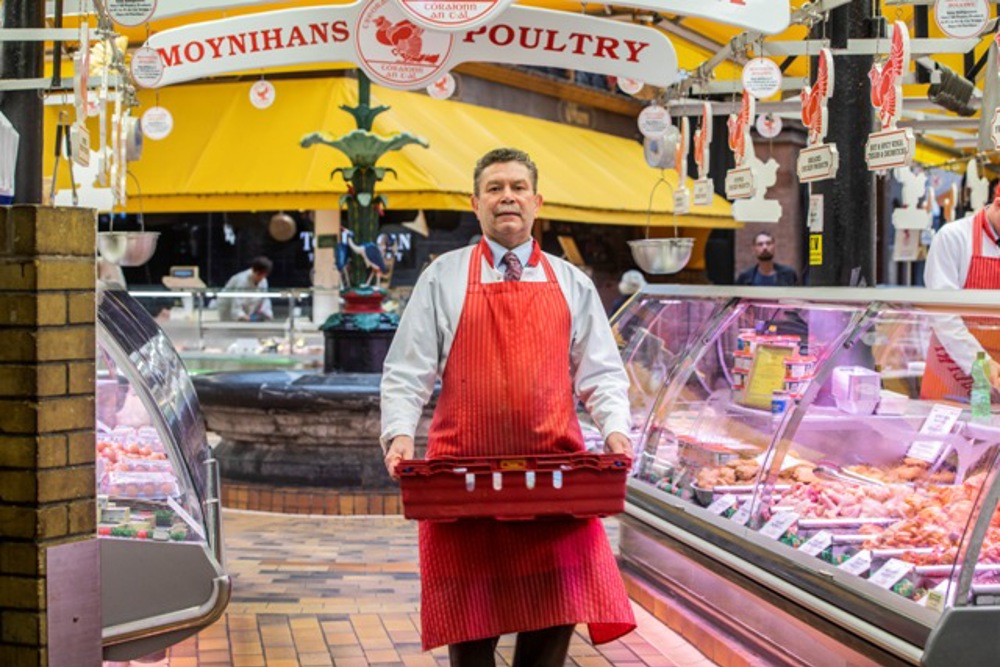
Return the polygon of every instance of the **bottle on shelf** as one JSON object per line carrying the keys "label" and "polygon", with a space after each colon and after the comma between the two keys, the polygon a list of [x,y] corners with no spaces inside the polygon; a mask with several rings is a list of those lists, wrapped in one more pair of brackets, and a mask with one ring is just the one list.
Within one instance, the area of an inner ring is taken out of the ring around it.
{"label": "bottle on shelf", "polygon": [[992,387],[988,375],[988,364],[985,351],[979,351],[971,369],[972,384],[970,396],[971,419],[976,422],[989,422],[991,418],[991,395]]}

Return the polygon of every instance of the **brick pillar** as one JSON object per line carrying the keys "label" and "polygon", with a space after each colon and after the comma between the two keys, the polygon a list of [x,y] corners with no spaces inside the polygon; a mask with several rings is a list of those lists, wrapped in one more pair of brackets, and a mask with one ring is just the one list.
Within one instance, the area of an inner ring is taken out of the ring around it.
{"label": "brick pillar", "polygon": [[[94,403],[95,379],[95,275],[96,213],[92,210],[27,206],[0,207],[0,664],[29,667],[68,664],[55,656],[67,654],[67,636],[79,643],[81,660],[76,664],[89,667],[100,646],[100,624],[74,611],[65,615],[77,581],[93,589],[99,577],[96,554]],[[59,571],[48,572],[47,564],[60,549],[89,557],[61,558]],[[99,599],[86,600],[91,617],[99,606]]]}

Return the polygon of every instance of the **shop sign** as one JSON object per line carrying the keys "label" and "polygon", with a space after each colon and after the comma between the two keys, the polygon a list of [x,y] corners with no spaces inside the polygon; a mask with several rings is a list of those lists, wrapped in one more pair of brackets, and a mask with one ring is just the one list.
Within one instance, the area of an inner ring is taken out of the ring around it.
{"label": "shop sign", "polygon": [[869,171],[879,171],[895,167],[908,166],[911,162],[915,154],[915,138],[910,128],[904,128],[874,133],[870,135],[865,147],[865,158]]}
{"label": "shop sign", "polygon": [[780,116],[767,113],[759,116],[756,121],[755,126],[759,134],[764,138],[769,139],[773,139],[779,135],[783,126],[783,122]]}
{"label": "shop sign", "polygon": [[821,144],[816,146],[805,148],[800,151],[797,161],[797,172],[800,182],[806,183],[834,178],[839,168],[839,155],[835,144]]}
{"label": "shop sign", "polygon": [[617,77],[617,87],[623,92],[630,95],[636,95],[641,92],[645,85],[643,82],[629,77]]}
{"label": "shop sign", "polygon": [[151,48],[141,47],[134,51],[131,61],[130,70],[133,81],[138,85],[144,88],[152,88],[157,86],[162,79],[164,70],[162,61],[159,53]]}
{"label": "shop sign", "polygon": [[395,0],[405,15],[421,26],[434,30],[451,31],[470,29],[496,19],[511,4],[512,0]]}
{"label": "shop sign", "polygon": [[[790,25],[790,8],[787,0],[716,0],[712,2],[701,0],[621,0],[615,5],[644,9],[676,15],[699,17],[768,34],[780,33]],[[160,19],[180,15],[226,8],[266,4],[276,4],[276,0],[168,0],[158,6],[151,0],[109,0],[113,4],[151,3],[154,7],[155,18]],[[486,4],[486,0],[480,0],[474,4]],[[448,5],[473,3],[437,3]],[[505,7],[510,1],[499,0]],[[496,17],[495,12],[489,14],[487,18]],[[277,0],[277,2],[290,2],[293,0]],[[428,5],[434,4],[426,1]]]}
{"label": "shop sign", "polygon": [[705,179],[700,179],[695,181],[693,188],[693,203],[697,206],[711,206],[714,193],[712,181]]}
{"label": "shop sign", "polygon": [[750,168],[738,168],[727,171],[725,185],[726,197],[731,200],[749,198],[753,196],[755,192],[755,186],[753,173]]}
{"label": "shop sign", "polygon": [[106,7],[112,21],[121,26],[132,27],[143,25],[151,19],[156,11],[157,5],[157,0],[106,0]]}
{"label": "shop sign", "polygon": [[645,108],[639,113],[637,121],[639,130],[642,135],[647,138],[660,138],[665,136],[671,125],[671,116],[665,107],[657,104],[653,104]]}
{"label": "shop sign", "polygon": [[435,99],[441,100],[450,98],[455,92],[457,85],[455,78],[451,73],[445,73],[442,77],[431,83],[426,89],[429,96]]}
{"label": "shop sign", "polygon": [[141,117],[141,127],[143,135],[148,138],[154,140],[161,140],[167,137],[172,132],[173,126],[173,120],[172,115],[166,108],[157,106],[148,109]]}
{"label": "shop sign", "polygon": [[996,108],[994,112],[991,124],[991,136],[994,146],[998,150],[1000,150],[1000,108]]}
{"label": "shop sign", "polygon": [[770,97],[780,90],[783,76],[779,67],[773,60],[765,58],[755,58],[744,65],[742,72],[742,82],[744,93],[748,92],[756,98],[761,99]]}
{"label": "shop sign", "polygon": [[935,20],[939,28],[949,37],[956,39],[962,39],[978,37],[984,30],[990,14],[988,0],[936,0],[934,11]]}
{"label": "shop sign", "polygon": [[473,61],[558,67],[633,78],[657,86],[666,86],[677,80],[677,57],[668,36],[649,27],[607,21],[600,18],[518,6],[512,7],[495,23],[462,32],[446,33],[426,30],[407,19],[391,0],[369,0],[354,5],[299,8],[240,16],[208,22],[188,24],[151,35],[146,45],[158,51],[166,68],[160,86],[216,75],[273,67],[337,61],[356,62],[375,82],[399,89],[421,89],[462,62]]}
{"label": "shop sign", "polygon": [[816,234],[821,234],[824,229],[824,194],[811,194],[809,197],[809,203],[807,223],[808,232]]}
{"label": "shop sign", "polygon": [[276,98],[276,91],[274,85],[267,80],[261,79],[254,83],[251,87],[249,93],[249,98],[251,103],[255,108],[263,110],[272,106]]}

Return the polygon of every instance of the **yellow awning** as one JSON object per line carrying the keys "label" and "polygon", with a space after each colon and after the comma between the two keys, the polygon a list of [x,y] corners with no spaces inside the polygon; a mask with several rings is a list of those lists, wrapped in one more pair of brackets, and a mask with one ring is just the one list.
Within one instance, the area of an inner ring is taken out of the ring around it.
{"label": "yellow awning", "polygon": [[[351,78],[275,80],[276,102],[266,110],[255,109],[248,98],[251,82],[178,86],[140,94],[139,114],[157,102],[174,115],[174,132],[162,141],[146,140],[141,160],[129,166],[142,192],[141,202],[133,179],[128,182],[128,210],[151,212],[317,209],[335,208],[346,187],[339,176],[331,180],[331,170],[349,165],[345,156],[327,146],[299,147],[301,137],[317,130],[338,137],[354,128],[354,119],[338,107],[357,104],[357,83]],[[539,192],[545,197],[542,217],[573,222],[645,225],[650,194],[662,172],[647,167],[639,142],[583,129],[458,102],[435,100],[425,95],[372,87],[372,104],[386,104],[392,109],[377,118],[373,131],[384,136],[405,130],[429,141],[429,150],[414,145],[386,155],[379,164],[396,170],[398,177],[389,176],[378,186],[394,209],[468,210],[475,159],[496,146],[513,145],[528,151],[540,168]],[[730,204],[718,196],[713,204],[674,219],[668,189],[658,188],[650,224],[692,227],[740,227],[731,217]],[[51,143],[58,107],[48,107],[46,140]],[[51,145],[45,149],[47,174],[52,170]],[[61,168],[60,188],[69,186],[65,168]],[[663,175],[673,186],[677,175],[669,170]],[[97,146],[97,127],[91,126],[92,145]]]}

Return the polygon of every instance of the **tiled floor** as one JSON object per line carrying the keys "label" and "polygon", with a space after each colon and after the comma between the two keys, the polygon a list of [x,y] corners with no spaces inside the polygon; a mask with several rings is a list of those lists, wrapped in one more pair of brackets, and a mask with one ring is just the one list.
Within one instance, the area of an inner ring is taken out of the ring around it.
{"label": "tiled floor", "polygon": [[[427,654],[420,650],[419,595],[415,524],[398,517],[343,517],[273,514],[226,510],[224,516],[228,568],[233,577],[233,597],[225,617],[198,635],[170,649],[168,661],[170,667],[222,666],[243,667],[366,667],[435,667],[448,665],[446,648]],[[569,664],[581,667],[709,667],[715,664],[636,604],[638,629],[621,640],[595,648],[578,630],[571,646]],[[514,637],[504,637],[498,649],[498,665],[510,665]],[[614,541],[616,525],[609,521],[609,533]]]}

